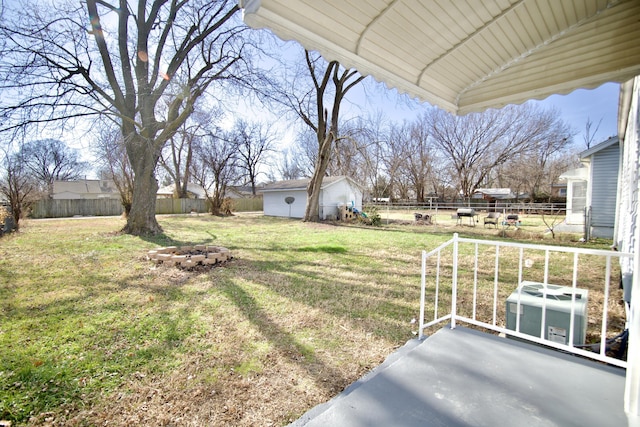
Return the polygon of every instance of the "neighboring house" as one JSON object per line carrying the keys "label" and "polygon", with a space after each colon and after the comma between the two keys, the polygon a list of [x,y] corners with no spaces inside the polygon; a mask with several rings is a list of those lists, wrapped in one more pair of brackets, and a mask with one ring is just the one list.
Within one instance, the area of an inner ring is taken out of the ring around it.
{"label": "neighboring house", "polygon": [[120,195],[117,188],[112,180],[86,180],[66,181],[53,181],[53,199],[119,199]]}
{"label": "neighboring house", "polygon": [[499,201],[506,200],[511,200],[516,199],[516,194],[513,193],[510,188],[477,188],[472,197],[474,199],[482,199],[486,200],[490,203],[495,203]]}
{"label": "neighboring house", "polygon": [[[246,184],[245,186],[228,186],[226,192],[226,196],[232,199],[236,199],[249,198],[254,197],[251,186]],[[262,185],[258,185],[256,188],[257,193],[261,192],[262,188]],[[258,194],[255,195],[258,196]]]}
{"label": "neighboring house", "polygon": [[567,181],[567,212],[566,223],[572,225],[587,225],[589,234],[594,237],[613,238],[615,225],[617,200],[617,192],[620,157],[619,139],[616,135],[580,153],[581,167],[564,173],[560,178]]}
{"label": "neighboring house", "polygon": [[551,189],[551,197],[555,199],[567,198],[567,184],[568,183],[564,182],[562,183],[558,183],[552,184]]}
{"label": "neighboring house", "polygon": [[[206,199],[206,194],[204,188],[196,184],[188,183],[187,186],[187,192],[190,198],[199,199]],[[171,184],[171,185],[160,188],[157,193],[157,198],[173,198],[175,193],[175,184]]]}
{"label": "neighboring house", "polygon": [[[268,184],[262,189],[263,197],[264,215],[297,218],[303,218],[307,201],[307,186],[310,179],[280,181]],[[319,205],[319,218],[324,219],[336,219],[339,215],[339,208],[343,206],[350,206],[362,210],[362,187],[352,179],[345,176],[324,177],[320,193]]]}
{"label": "neighboring house", "polygon": [[488,200],[501,199],[499,200],[509,199],[513,199],[517,196],[512,192],[510,188],[477,188],[474,193],[474,197],[481,197]]}

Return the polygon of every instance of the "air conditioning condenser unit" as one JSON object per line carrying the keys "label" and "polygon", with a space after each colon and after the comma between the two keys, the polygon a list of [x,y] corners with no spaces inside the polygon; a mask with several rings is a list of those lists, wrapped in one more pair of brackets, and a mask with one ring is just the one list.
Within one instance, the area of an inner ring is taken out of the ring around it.
{"label": "air conditioning condenser unit", "polygon": [[[538,282],[523,281],[520,285],[506,300],[506,328],[516,332],[517,319],[519,315],[519,332],[537,337],[541,337],[542,308],[545,307],[544,339],[554,342],[568,345],[570,336],[571,309],[573,305],[574,319],[573,345],[580,345],[585,344],[587,321],[588,290],[550,284],[545,285]],[[518,310],[518,299],[520,305]]]}

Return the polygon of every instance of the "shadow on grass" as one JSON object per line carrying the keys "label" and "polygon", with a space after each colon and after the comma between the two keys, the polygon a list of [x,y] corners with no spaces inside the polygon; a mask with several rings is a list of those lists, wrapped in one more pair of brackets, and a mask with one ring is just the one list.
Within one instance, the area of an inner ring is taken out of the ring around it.
{"label": "shadow on grass", "polygon": [[316,246],[307,246],[296,249],[301,252],[312,252],[333,253],[346,253],[348,249],[342,246],[332,245],[320,245]]}
{"label": "shadow on grass", "polygon": [[308,372],[309,376],[313,378],[318,388],[324,389],[329,392],[336,392],[334,385],[346,383],[346,379],[341,376],[339,371],[319,360],[316,356],[313,348],[300,342],[270,319],[270,314],[261,308],[256,299],[241,287],[229,281],[223,285],[222,291],[241,311],[250,322],[257,327],[261,334],[282,353],[288,356],[292,360],[297,361],[300,366]]}
{"label": "shadow on grass", "polygon": [[[420,286],[419,268],[414,271],[407,266],[401,267],[397,271],[380,274],[385,269],[365,255],[339,254],[340,258],[358,258],[356,262],[343,259],[347,266],[348,274],[345,278],[339,274],[331,274],[331,268],[318,270],[318,265],[311,261],[272,260],[249,261],[251,273],[249,280],[277,294],[281,297],[314,309],[318,309],[330,316],[355,322],[355,326],[367,328],[367,332],[396,344],[400,344],[411,338],[409,322],[419,312],[419,300]],[[245,265],[230,264],[229,269],[236,269],[238,276],[242,276],[247,269]],[[331,263],[340,271],[344,266],[337,263]]]}
{"label": "shadow on grass", "polygon": [[172,246],[181,246],[197,244],[205,244],[210,243],[215,240],[215,236],[211,239],[204,239],[204,241],[194,241],[178,240],[173,238],[169,236],[164,233],[159,233],[161,234],[151,235],[137,236],[142,240],[153,244],[159,247]]}

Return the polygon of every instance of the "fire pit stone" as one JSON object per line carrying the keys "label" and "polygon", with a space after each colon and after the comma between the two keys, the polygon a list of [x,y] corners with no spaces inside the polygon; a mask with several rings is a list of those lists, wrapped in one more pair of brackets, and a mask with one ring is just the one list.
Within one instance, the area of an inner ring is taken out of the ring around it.
{"label": "fire pit stone", "polygon": [[176,246],[171,246],[154,249],[147,252],[147,259],[151,260],[154,264],[160,264],[166,266],[175,266],[190,269],[199,266],[204,266],[211,267],[218,263],[227,261],[233,258],[228,248],[219,246],[197,245],[186,245],[178,247]]}

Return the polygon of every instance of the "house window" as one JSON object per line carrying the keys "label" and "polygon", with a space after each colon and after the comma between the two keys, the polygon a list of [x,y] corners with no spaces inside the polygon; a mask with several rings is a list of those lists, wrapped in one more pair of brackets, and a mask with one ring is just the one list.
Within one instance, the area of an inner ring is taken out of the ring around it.
{"label": "house window", "polygon": [[566,197],[567,195],[567,189],[565,188],[560,188],[558,192],[559,197]]}

